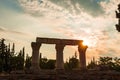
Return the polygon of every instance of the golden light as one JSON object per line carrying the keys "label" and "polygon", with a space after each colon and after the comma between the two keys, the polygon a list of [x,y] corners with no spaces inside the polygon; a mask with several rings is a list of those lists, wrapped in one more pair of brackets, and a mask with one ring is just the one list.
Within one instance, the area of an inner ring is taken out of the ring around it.
{"label": "golden light", "polygon": [[83,41],[84,42],[82,43],[85,47],[87,45],[88,46],[91,44],[87,41]]}
{"label": "golden light", "polygon": [[97,37],[93,36],[89,36],[91,37],[83,37],[85,38],[77,37],[80,41],[80,39],[83,40],[82,45],[84,46],[88,46],[90,48],[96,47],[96,46],[98,42],[98,41]]}
{"label": "golden light", "polygon": [[93,47],[94,45],[93,41],[90,40],[92,39],[83,39],[83,41],[82,45],[84,46]]}
{"label": "golden light", "polygon": [[83,39],[83,41],[82,45],[90,47],[95,47],[97,42],[96,40],[87,39]]}

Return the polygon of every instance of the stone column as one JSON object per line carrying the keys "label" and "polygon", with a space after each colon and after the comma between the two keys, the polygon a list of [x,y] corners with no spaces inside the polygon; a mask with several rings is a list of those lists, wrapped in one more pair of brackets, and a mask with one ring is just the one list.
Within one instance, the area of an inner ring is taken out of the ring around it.
{"label": "stone column", "polygon": [[88,47],[89,46],[79,45],[78,48],[79,54],[80,66],[80,70],[86,70],[86,51]]}
{"label": "stone column", "polygon": [[32,51],[32,62],[31,69],[33,73],[39,73],[40,69],[39,64],[39,51],[41,44],[34,42],[31,43]]}
{"label": "stone column", "polygon": [[66,45],[60,44],[56,44],[55,48],[56,50],[56,69],[59,70],[64,69],[64,65],[63,56],[63,50],[65,46]]}

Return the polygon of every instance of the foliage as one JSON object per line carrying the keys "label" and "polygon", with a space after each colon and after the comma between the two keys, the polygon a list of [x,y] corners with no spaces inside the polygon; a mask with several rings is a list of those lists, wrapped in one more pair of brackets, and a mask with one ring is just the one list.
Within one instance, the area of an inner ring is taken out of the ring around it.
{"label": "foliage", "polygon": [[95,69],[95,68],[97,64],[94,58],[93,57],[93,61],[92,59],[90,63],[89,62],[87,68],[90,69]]}
{"label": "foliage", "polygon": [[13,70],[23,70],[24,66],[24,56],[25,52],[24,51],[24,47],[22,51],[21,49],[20,52],[16,54],[15,53],[15,45],[13,42],[13,46],[11,50],[10,48],[10,44],[8,45],[5,44],[5,39],[1,39],[0,42],[0,72],[6,71],[4,72],[9,72]]}
{"label": "foliage", "polygon": [[113,69],[117,71],[120,71],[120,58],[115,57],[114,60],[114,65]]}
{"label": "foliage", "polygon": [[89,68],[87,69],[96,69],[94,68],[99,67],[100,70],[111,70],[120,71],[120,58],[114,57],[116,58],[108,57],[100,57],[98,61],[98,64],[93,61],[90,62],[92,63],[89,63],[87,67]]}
{"label": "foliage", "polygon": [[114,64],[112,60],[114,59],[111,57],[100,57],[99,59],[99,63],[100,67],[104,68],[102,69],[105,70],[103,69],[113,70],[113,68]]}
{"label": "foliage", "polygon": [[68,59],[70,60],[65,62],[67,63],[64,64],[65,69],[67,70],[71,70],[79,67],[79,60],[77,59],[76,52],[75,55]]}
{"label": "foliage", "polygon": [[78,68],[78,66],[79,62],[77,58],[73,57],[69,59],[69,65],[71,69]]}
{"label": "foliage", "polygon": [[27,54],[26,57],[25,63],[25,67],[26,69],[30,69],[31,65],[31,60],[32,60],[30,56]]}
{"label": "foliage", "polygon": [[40,61],[40,67],[43,69],[54,69],[55,67],[55,62],[57,61],[50,59],[49,60],[46,58],[41,58]]}

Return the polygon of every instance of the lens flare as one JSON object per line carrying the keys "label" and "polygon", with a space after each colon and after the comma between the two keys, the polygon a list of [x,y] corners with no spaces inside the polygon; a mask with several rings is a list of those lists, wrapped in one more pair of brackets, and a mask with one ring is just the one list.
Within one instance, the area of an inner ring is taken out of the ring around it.
{"label": "lens flare", "polygon": [[87,41],[83,41],[84,42],[82,43],[85,47],[87,45],[88,46],[91,44]]}

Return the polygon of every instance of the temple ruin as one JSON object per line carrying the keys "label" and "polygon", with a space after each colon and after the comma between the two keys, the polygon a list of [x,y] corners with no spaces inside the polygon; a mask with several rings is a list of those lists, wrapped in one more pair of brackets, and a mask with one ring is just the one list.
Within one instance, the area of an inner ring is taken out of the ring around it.
{"label": "temple ruin", "polygon": [[56,54],[56,70],[64,70],[64,65],[63,56],[63,52],[64,48],[66,45],[75,46],[77,45],[78,46],[79,56],[79,61],[80,61],[79,65],[80,65],[79,69],[82,70],[86,70],[86,56],[85,52],[86,54],[86,49],[88,48],[87,46],[83,46],[82,42],[84,41],[82,40],[78,40],[64,39],[49,38],[43,38],[37,37],[36,42],[32,42],[31,44],[32,50],[32,65],[31,69],[34,73],[39,72],[40,72],[41,68],[39,66],[39,50],[42,44],[55,44]]}

